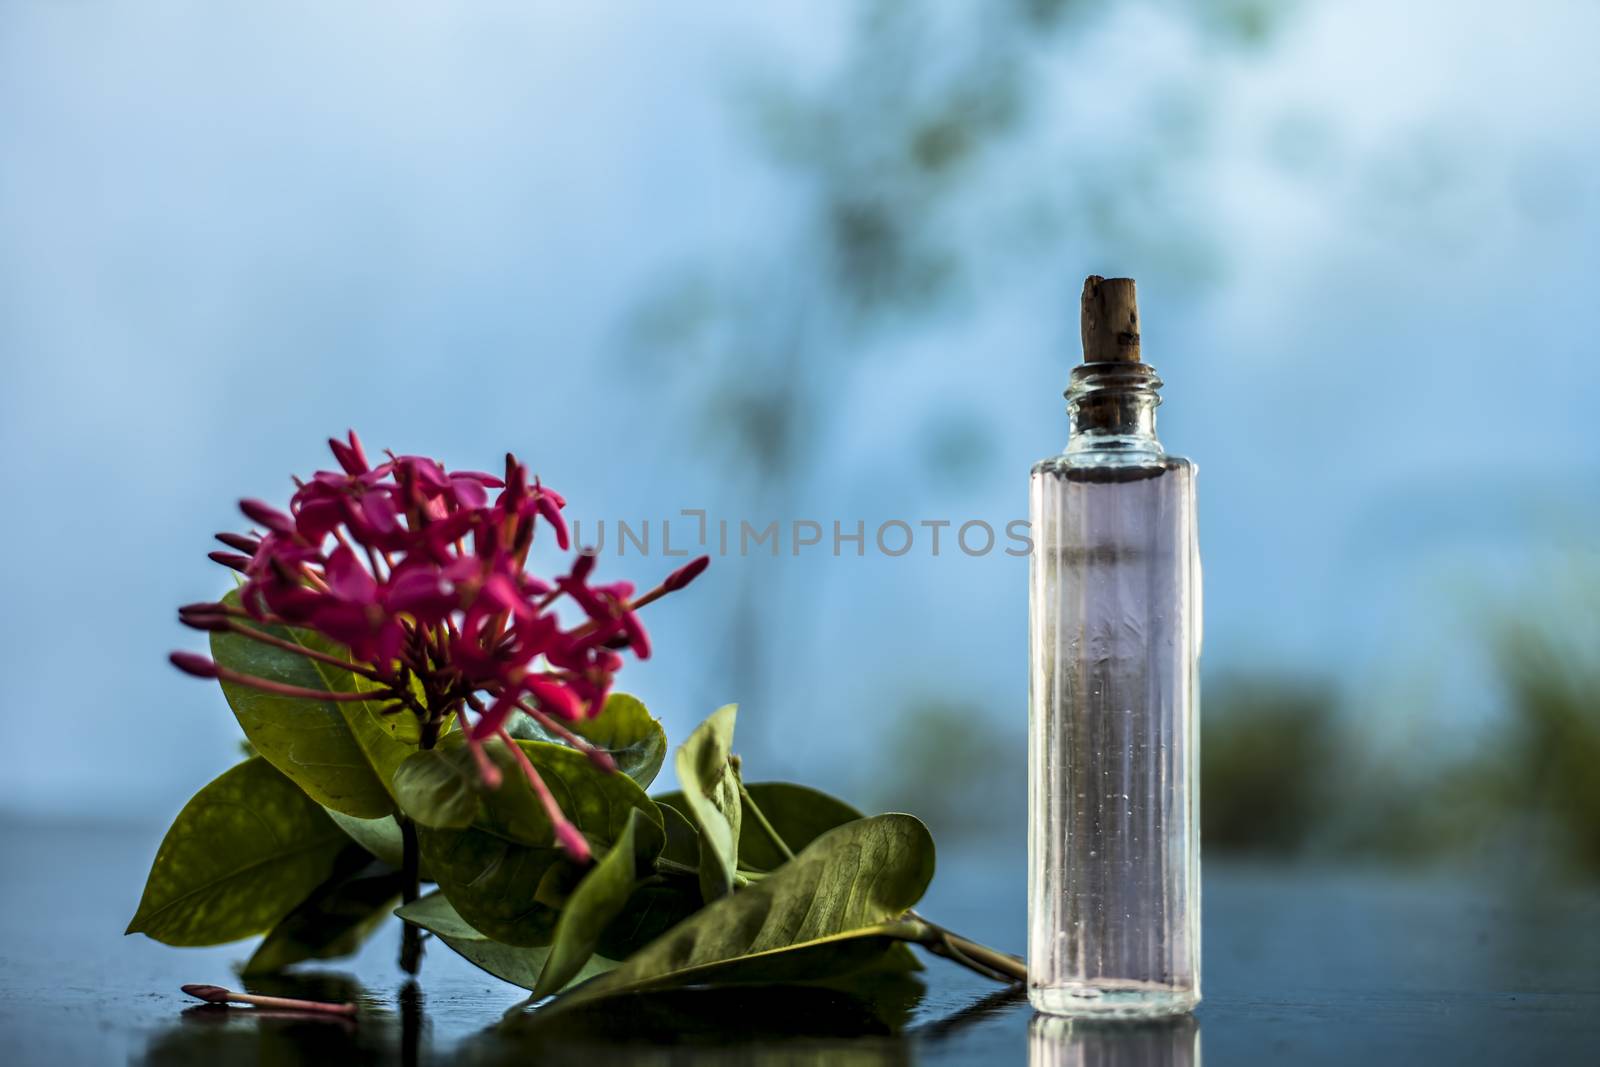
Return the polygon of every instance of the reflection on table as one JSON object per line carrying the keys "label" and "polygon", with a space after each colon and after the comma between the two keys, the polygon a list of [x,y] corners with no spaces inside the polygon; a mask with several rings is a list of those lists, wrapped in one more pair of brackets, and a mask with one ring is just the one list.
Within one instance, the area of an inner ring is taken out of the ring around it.
{"label": "reflection on table", "polygon": [[1193,1015],[1144,1020],[1087,1020],[1035,1014],[1029,1028],[1029,1067],[1195,1067],[1201,1062],[1200,1027]]}

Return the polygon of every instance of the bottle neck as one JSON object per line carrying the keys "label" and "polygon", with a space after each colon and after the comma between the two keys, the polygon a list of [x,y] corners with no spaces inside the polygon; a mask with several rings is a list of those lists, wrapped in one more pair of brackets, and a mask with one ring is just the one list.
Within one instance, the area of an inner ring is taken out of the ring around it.
{"label": "bottle neck", "polygon": [[1071,426],[1066,454],[1109,453],[1132,458],[1163,454],[1163,448],[1156,435],[1155,409],[1161,401],[1158,391],[1162,383],[1152,367],[1138,362],[1084,362],[1073,369],[1066,395]]}

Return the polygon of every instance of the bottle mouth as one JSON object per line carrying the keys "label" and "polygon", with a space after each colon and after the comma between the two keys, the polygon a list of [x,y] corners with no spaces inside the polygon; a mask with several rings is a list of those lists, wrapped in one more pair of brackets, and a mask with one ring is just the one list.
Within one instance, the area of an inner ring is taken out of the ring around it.
{"label": "bottle mouth", "polygon": [[1083,362],[1073,367],[1065,395],[1070,407],[1090,398],[1111,399],[1115,394],[1131,398],[1147,398],[1155,404],[1160,404],[1159,390],[1163,383],[1153,367],[1141,362],[1117,361]]}
{"label": "bottle mouth", "polygon": [[1146,364],[1124,361],[1097,361],[1078,365],[1072,372],[1066,396],[1070,425],[1068,452],[1116,452],[1131,455],[1161,454],[1162,450],[1155,432],[1155,412],[1161,401],[1158,391],[1162,383],[1155,371]]}

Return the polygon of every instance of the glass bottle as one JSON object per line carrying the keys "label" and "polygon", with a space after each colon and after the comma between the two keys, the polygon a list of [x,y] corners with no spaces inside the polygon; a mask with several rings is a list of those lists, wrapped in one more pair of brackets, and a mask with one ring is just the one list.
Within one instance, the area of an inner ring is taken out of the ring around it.
{"label": "glass bottle", "polygon": [[[1200,1000],[1197,661],[1201,638],[1200,573],[1195,526],[1194,463],[1164,452],[1154,430],[1160,378],[1140,360],[1131,280],[1091,278],[1085,290],[1085,362],[1073,370],[1067,395],[1071,424],[1067,450],[1033,466],[1030,514],[1035,545],[1030,574],[1030,776],[1029,995],[1034,1008],[1051,1014],[1147,1016],[1187,1012]],[[1126,308],[1115,313],[1124,329],[1097,337],[1108,325],[1091,307],[1091,286],[1124,285]]]}

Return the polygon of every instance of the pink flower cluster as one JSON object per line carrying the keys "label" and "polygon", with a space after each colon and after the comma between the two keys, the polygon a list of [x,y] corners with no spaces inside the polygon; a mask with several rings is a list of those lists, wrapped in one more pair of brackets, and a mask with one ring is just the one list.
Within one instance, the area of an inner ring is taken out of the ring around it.
{"label": "pink flower cluster", "polygon": [[[503,476],[471,471],[448,471],[431,458],[394,454],[372,466],[354,432],[329,444],[342,470],[320,471],[299,485],[285,512],[251,499],[240,505],[259,532],[217,535],[231,551],[213,552],[210,558],[245,574],[241,611],[222,604],[195,604],[179,610],[182,621],[201,630],[225,629],[326,659],[256,628],[260,623],[309,628],[347,647],[354,662],[337,664],[382,686],[364,689],[359,698],[388,701],[389,710],[410,709],[434,733],[453,715],[464,731],[487,781],[498,784],[498,772],[480,749],[485,739],[504,734],[508,718],[519,708],[610,767],[610,759],[560,725],[599,714],[626,652],[647,659],[651,648],[637,609],[693,580],[709,562],[698,557],[640,597],[629,582],[595,583],[593,554],[578,552],[566,574],[547,581],[526,572],[527,554],[542,530],[564,551],[571,549],[562,496],[540,484],[515,457],[507,454]],[[293,687],[232,672],[192,653],[175,653],[172,662],[188,672],[281,692]],[[532,766],[521,760],[570,853],[588,855],[581,836],[565,822]]]}

